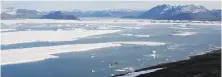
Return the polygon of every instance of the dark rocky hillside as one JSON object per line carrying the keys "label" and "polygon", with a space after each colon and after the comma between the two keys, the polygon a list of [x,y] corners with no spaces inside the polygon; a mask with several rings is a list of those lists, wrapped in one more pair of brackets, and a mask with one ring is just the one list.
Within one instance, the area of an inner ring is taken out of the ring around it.
{"label": "dark rocky hillside", "polygon": [[[217,49],[219,50],[214,50],[205,54],[201,55],[193,56],[188,60],[184,60],[176,62],[160,64],[155,66],[144,68],[135,71],[135,72],[147,70],[152,69],[161,68],[165,68],[154,72],[153,72],[145,74],[142,74],[136,77],[221,77],[221,49]],[[117,76],[121,76],[125,74],[119,74],[121,75],[115,75]]]}

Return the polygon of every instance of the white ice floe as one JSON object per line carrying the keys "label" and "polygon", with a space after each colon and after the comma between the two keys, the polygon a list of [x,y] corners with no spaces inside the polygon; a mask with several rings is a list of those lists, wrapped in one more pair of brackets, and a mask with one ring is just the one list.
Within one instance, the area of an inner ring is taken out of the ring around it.
{"label": "white ice floe", "polygon": [[148,73],[155,72],[155,71],[163,69],[164,68],[156,68],[157,69],[144,70],[146,71],[133,72],[127,74],[123,76],[117,76],[120,77],[134,77],[138,76],[142,74],[147,74]]}
{"label": "white ice floe", "polygon": [[113,28],[118,28],[122,26],[109,25],[106,27]]}
{"label": "white ice floe", "polygon": [[185,45],[183,44],[175,44],[167,46],[167,49],[175,50],[176,49],[183,48],[181,47]]}
{"label": "white ice floe", "polygon": [[81,30],[83,29],[79,30],[60,30],[60,29],[57,31],[25,31],[11,32],[1,33],[2,38],[1,39],[1,44],[12,44],[17,43],[34,42],[43,42],[47,41],[47,42],[64,41],[70,41],[75,40],[81,38],[87,37],[89,36],[98,35],[112,33],[118,32],[121,30]]}
{"label": "white ice floe", "polygon": [[93,73],[97,71],[91,70],[92,74]]}
{"label": "white ice floe", "polygon": [[141,29],[143,27],[123,27],[121,28],[128,29]]}
{"label": "white ice floe", "polygon": [[182,30],[189,29],[194,29],[192,28],[180,27],[170,27],[168,28],[177,29],[184,29]]}
{"label": "white ice floe", "polygon": [[188,24],[180,24],[176,26],[184,27],[188,26]]}
{"label": "white ice floe", "polygon": [[125,72],[131,72],[135,71],[135,69],[131,67],[127,67],[125,68],[117,69],[114,71]]}
{"label": "white ice floe", "polygon": [[108,30],[106,29],[111,29],[113,28],[105,27],[99,27],[96,29]]}
{"label": "white ice floe", "polygon": [[154,50],[151,52],[154,54],[157,52]]}
{"label": "white ice floe", "polygon": [[140,35],[128,34],[120,34],[124,36],[128,36],[139,37],[150,37],[150,35]]}
{"label": "white ice floe", "polygon": [[115,43],[126,44],[130,44],[137,45],[141,45],[154,46],[159,46],[166,45],[166,43],[160,42],[156,42],[142,41],[132,41],[128,42],[117,42]]}
{"label": "white ice floe", "polygon": [[[70,52],[77,52],[90,50],[94,49],[110,47],[115,47],[122,46],[122,44],[130,44],[139,45],[156,46],[165,45],[165,43],[157,42],[138,41],[130,41],[128,42],[116,42],[102,43],[86,44],[82,44],[64,45],[56,46],[38,47],[31,48],[15,49],[3,50],[1,51],[2,61],[1,65],[14,64],[27,62],[31,62],[44,60],[50,58],[56,58],[59,56],[54,56],[53,54],[63,53]],[[92,58],[96,57],[92,53],[90,57]]]}
{"label": "white ice floe", "polygon": [[120,35],[127,36],[133,36],[133,34],[122,34]]}
{"label": "white ice floe", "polygon": [[8,31],[12,31],[17,29],[0,29],[1,32]]}
{"label": "white ice floe", "polygon": [[1,65],[14,64],[27,62],[31,62],[44,60],[50,58],[56,58],[59,56],[54,56],[53,54],[63,53],[70,52],[78,52],[85,51],[89,50],[102,48],[113,47],[121,46],[121,44],[113,43],[95,43],[93,44],[81,44],[67,45],[55,46],[39,47],[30,48],[18,49],[2,50],[1,53]]}
{"label": "white ice floe", "polygon": [[151,54],[150,56],[154,58],[154,59],[158,56],[155,54]]}
{"label": "white ice floe", "polygon": [[150,37],[150,35],[133,35],[136,37]]}
{"label": "white ice floe", "polygon": [[187,36],[197,34],[197,32],[179,32],[181,33],[172,34],[170,35],[177,36]]}

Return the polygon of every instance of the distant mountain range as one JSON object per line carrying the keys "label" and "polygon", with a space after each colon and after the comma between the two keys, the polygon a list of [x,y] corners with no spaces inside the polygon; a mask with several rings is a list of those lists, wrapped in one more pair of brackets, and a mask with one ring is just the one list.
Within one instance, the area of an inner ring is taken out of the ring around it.
{"label": "distant mountain range", "polygon": [[165,5],[159,5],[154,7],[149,10],[145,11],[137,10],[125,9],[107,10],[89,11],[82,11],[78,10],[68,11],[53,11],[43,12],[35,10],[21,9],[8,8],[7,11],[2,12],[1,15],[1,19],[22,19],[26,18],[31,19],[73,19],[79,19],[76,17],[112,17],[131,18],[147,19],[164,20],[203,20],[216,21],[220,21],[221,19],[221,10],[210,10],[204,7],[205,6],[196,5],[190,4],[192,5],[174,6],[169,5],[163,4]]}
{"label": "distant mountain range", "polygon": [[146,11],[137,10],[125,9],[116,9],[112,10],[106,10],[92,11],[78,11],[78,10],[70,12],[77,16],[82,17],[116,17],[131,16],[137,16]]}
{"label": "distant mountain range", "polygon": [[6,11],[2,12],[1,15],[1,19],[27,19],[25,18],[30,19],[35,19],[40,18],[43,14],[44,13],[35,10],[21,9],[7,8]]}
{"label": "distant mountain range", "polygon": [[155,7],[154,7],[138,16],[139,17],[134,17],[137,18],[151,19],[164,20],[205,20],[216,21],[221,20],[221,10],[209,10],[206,8],[202,6],[196,5],[190,5],[178,6],[164,5],[160,5]]}
{"label": "distant mountain range", "polygon": [[56,12],[52,12],[47,14],[40,17],[42,19],[59,19],[72,20],[78,20],[78,18],[76,16],[69,14],[62,13],[61,11],[54,11]]}
{"label": "distant mountain range", "polygon": [[144,12],[144,11],[137,10],[123,9],[107,10],[90,11],[82,11],[78,10],[68,11],[57,11],[41,12],[36,10],[20,9],[16,9],[12,8],[14,9],[9,8],[8,10],[7,8],[7,11],[1,13],[1,19],[26,19],[24,18],[31,19],[77,19],[75,18],[79,19],[76,17],[115,17],[132,16],[137,16]]}

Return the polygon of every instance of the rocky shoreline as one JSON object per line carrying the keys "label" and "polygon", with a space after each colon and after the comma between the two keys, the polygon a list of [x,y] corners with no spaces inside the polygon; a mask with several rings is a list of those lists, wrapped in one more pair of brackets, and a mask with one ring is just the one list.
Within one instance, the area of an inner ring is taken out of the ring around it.
{"label": "rocky shoreline", "polygon": [[[148,71],[154,69],[163,68],[160,70],[156,70],[156,71],[143,74],[138,75],[135,77],[221,77],[221,49],[216,49],[201,55],[191,56],[190,59],[186,60],[178,61],[177,62],[165,63],[157,65],[150,67],[148,67],[136,70],[134,72]],[[133,74],[131,73],[128,73],[124,74],[119,74],[112,77],[116,77],[123,76],[126,77],[132,77],[128,74]]]}

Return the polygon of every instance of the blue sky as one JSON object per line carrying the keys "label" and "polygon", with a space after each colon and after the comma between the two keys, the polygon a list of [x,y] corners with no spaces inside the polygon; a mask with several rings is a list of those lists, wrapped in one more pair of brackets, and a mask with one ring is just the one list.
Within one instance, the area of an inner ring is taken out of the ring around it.
{"label": "blue sky", "polygon": [[116,9],[132,9],[147,10],[157,5],[165,4],[176,5],[185,5],[189,4],[202,5],[209,9],[220,9],[221,5],[221,2],[219,1],[196,1],[198,0],[190,1],[159,1],[161,0],[153,1],[122,1],[114,1],[110,0],[106,1],[94,1],[90,0],[84,1],[75,1],[77,0],[69,1],[57,1],[59,0],[43,1],[44,0],[38,1],[36,0],[32,1],[10,0],[3,0],[1,4],[2,4],[2,10],[3,10],[8,7],[13,7],[25,9],[34,9],[42,11],[59,10],[69,11],[74,10],[99,10]]}

